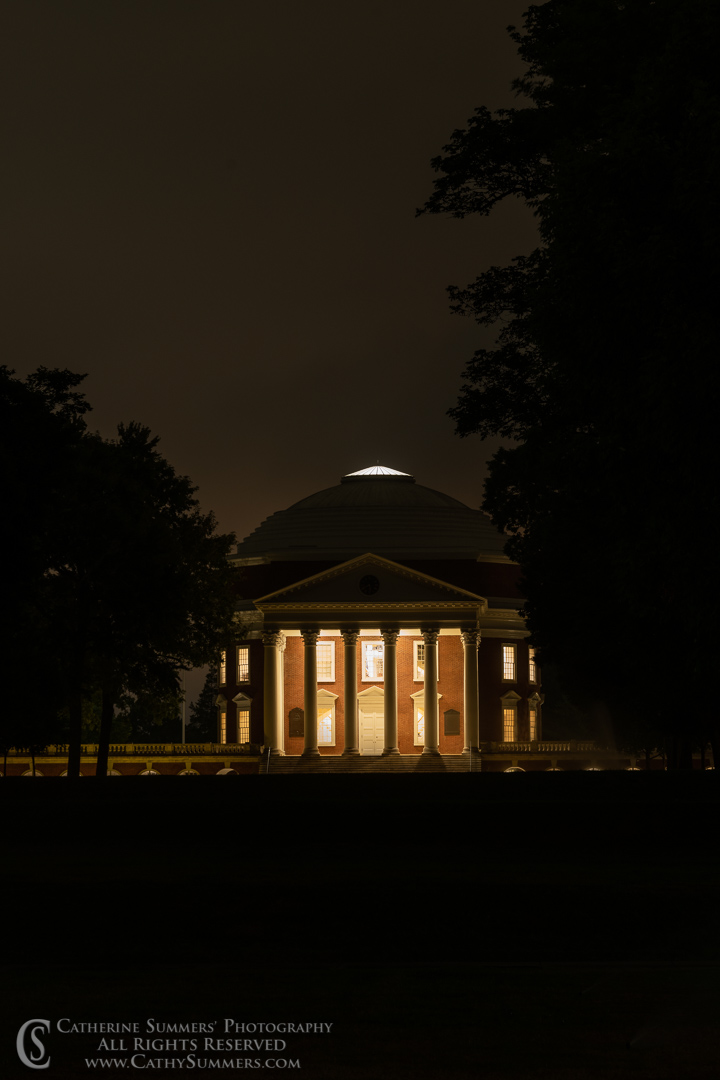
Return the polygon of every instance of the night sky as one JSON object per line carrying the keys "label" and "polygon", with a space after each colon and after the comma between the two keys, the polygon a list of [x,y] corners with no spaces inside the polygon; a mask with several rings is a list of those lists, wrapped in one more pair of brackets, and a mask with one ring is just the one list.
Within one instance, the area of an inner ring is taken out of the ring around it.
{"label": "night sky", "polygon": [[379,460],[474,506],[480,505],[485,460],[496,446],[455,436],[446,410],[455,403],[465,361],[491,337],[470,320],[450,315],[445,289],[535,246],[535,219],[518,203],[487,220],[413,216],[432,191],[430,160],[480,104],[498,108],[516,102],[509,83],[523,68],[504,28],[521,20],[525,4],[507,0],[452,0],[448,4],[298,0],[252,4],[238,0],[10,0],[0,26],[3,89],[2,360],[22,376],[42,364],[88,373],[85,390],[94,408],[89,425],[112,437],[119,421],[139,420],[160,436],[163,454],[198,486],[203,508],[215,510],[221,528],[245,536],[270,513]]}

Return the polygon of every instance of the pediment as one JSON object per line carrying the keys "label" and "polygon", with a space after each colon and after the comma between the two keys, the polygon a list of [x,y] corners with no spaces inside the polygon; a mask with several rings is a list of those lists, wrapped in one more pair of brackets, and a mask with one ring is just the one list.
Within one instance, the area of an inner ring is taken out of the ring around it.
{"label": "pediment", "polygon": [[255,604],[261,611],[274,611],[301,606],[319,607],[341,605],[345,607],[383,609],[394,605],[461,607],[485,610],[487,606],[485,599],[475,594],[406,567],[383,557],[368,553],[335,566],[256,600]]}

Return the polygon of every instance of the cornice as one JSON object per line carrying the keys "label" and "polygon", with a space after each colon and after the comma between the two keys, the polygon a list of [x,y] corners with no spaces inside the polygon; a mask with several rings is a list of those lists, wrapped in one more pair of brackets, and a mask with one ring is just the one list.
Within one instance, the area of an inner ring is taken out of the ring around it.
{"label": "cornice", "polygon": [[352,602],[316,602],[296,603],[292,602],[262,603],[256,600],[259,610],[273,614],[285,611],[310,611],[314,612],[333,611],[357,611],[361,612],[388,611],[423,611],[448,610],[477,611],[480,605],[475,601],[462,601],[439,600],[435,601],[379,602],[372,603]]}

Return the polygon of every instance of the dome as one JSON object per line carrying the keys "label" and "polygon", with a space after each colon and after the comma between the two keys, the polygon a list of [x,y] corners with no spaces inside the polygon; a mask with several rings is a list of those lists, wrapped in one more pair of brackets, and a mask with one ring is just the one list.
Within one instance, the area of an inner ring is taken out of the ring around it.
{"label": "dome", "polygon": [[378,465],[342,477],[340,484],[320,491],[269,517],[237,546],[237,559],[299,560],[344,560],[370,552],[392,559],[488,559],[506,561],[502,549],[507,538],[496,529],[485,512],[472,509],[453,497],[417,484],[414,476]]}

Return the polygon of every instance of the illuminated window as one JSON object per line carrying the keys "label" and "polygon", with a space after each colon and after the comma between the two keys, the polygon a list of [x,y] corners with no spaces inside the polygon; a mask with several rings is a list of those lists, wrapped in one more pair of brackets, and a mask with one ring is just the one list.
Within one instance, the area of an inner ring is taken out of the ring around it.
{"label": "illuminated window", "polygon": [[515,691],[509,691],[501,698],[502,714],[502,741],[506,743],[517,741],[518,735],[517,710],[520,697]]}
{"label": "illuminated window", "polygon": [[318,641],[316,649],[317,665],[317,682],[335,682],[335,645],[334,641]]}
{"label": "illuminated window", "polygon": [[382,681],[384,677],[383,673],[384,669],[384,646],[382,641],[362,641],[362,681]]}
{"label": "illuminated window", "polygon": [[535,650],[533,647],[529,647],[529,680],[532,684],[537,682],[537,668],[535,658]]}
{"label": "illuminated window", "polygon": [[226,651],[224,650],[220,653],[219,672],[219,685],[226,685],[227,669]]}
{"label": "illuminated window", "polygon": [[425,659],[425,645],[424,641],[416,641],[413,643],[414,657],[414,681],[424,681]]}
{"label": "illuminated window", "polygon": [[335,746],[335,704],[338,696],[322,688],[318,691],[317,714],[317,728],[318,746]]}
{"label": "illuminated window", "polygon": [[503,679],[507,681],[515,681],[516,677],[516,646],[511,644],[505,644],[502,646],[503,654]]}
{"label": "illuminated window", "polygon": [[227,741],[227,710],[223,708],[219,713],[219,742],[224,745]]}
{"label": "illuminated window", "polygon": [[237,684],[249,681],[249,647],[239,647],[237,651]]}
{"label": "illuminated window", "polygon": [[333,709],[318,706],[318,745],[333,745],[334,741],[333,736]]}
{"label": "illuminated window", "polygon": [[250,712],[249,708],[238,708],[237,715],[237,741],[239,744],[250,743]]}
{"label": "illuminated window", "polygon": [[530,741],[537,741],[540,737],[540,706],[543,699],[539,693],[535,692],[528,698],[529,720],[529,737]]}

